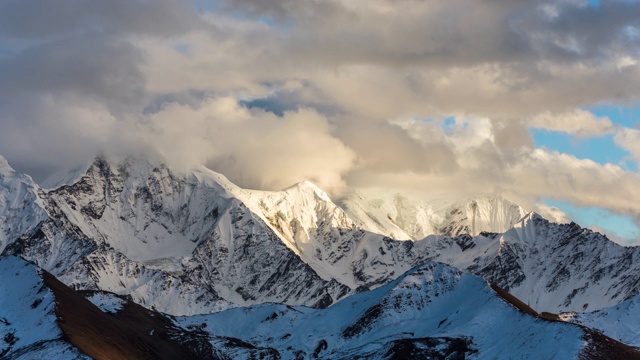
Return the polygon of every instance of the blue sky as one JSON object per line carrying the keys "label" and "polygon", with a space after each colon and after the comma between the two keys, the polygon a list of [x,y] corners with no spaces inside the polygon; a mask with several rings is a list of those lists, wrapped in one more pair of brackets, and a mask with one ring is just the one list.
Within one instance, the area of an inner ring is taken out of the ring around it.
{"label": "blue sky", "polygon": [[627,170],[632,171],[637,171],[637,166],[630,158],[629,152],[616,146],[613,139],[614,135],[610,134],[599,137],[585,138],[577,137],[566,133],[541,129],[531,129],[532,136],[537,147],[544,147],[564,153],[570,154],[582,159],[590,159],[598,163],[603,164],[610,163],[618,165]]}
{"label": "blue sky", "polygon": [[[615,164],[630,172],[638,173],[638,166],[631,158],[631,154],[614,143],[614,134],[584,138],[578,137],[564,132],[552,131],[541,129],[530,129],[536,147],[543,147],[572,155],[581,159],[590,159],[601,164]],[[548,199],[542,199],[545,204],[559,208],[582,227],[597,227],[602,231],[630,244],[635,244],[640,237],[640,228],[630,216],[617,214],[609,210],[595,206],[589,207],[578,207],[567,201]],[[608,117],[615,125],[620,127],[637,128],[640,124],[640,106],[599,105],[586,109],[598,117]]]}
{"label": "blue sky", "polygon": [[556,207],[560,209],[565,213],[575,222],[584,227],[592,229],[604,233],[614,240],[623,244],[630,245],[634,245],[640,237],[640,228],[636,225],[631,217],[627,215],[618,215],[606,209],[595,207],[577,207],[569,202],[560,200],[544,199],[543,202],[548,205]]}

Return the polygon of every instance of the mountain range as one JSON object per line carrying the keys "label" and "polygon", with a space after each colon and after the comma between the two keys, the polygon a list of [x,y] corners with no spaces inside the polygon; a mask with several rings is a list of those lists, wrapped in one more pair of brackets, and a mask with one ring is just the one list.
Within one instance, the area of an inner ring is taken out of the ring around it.
{"label": "mountain range", "polygon": [[[622,352],[631,358],[638,355],[631,346],[640,346],[640,329],[631,322],[640,307],[640,248],[619,246],[603,235],[574,224],[553,223],[497,195],[485,195],[444,203],[419,202],[397,193],[373,198],[354,192],[334,203],[326,193],[308,181],[280,191],[258,191],[239,188],[222,175],[203,167],[178,172],[161,163],[132,158],[121,160],[99,158],[85,167],[38,186],[28,175],[18,173],[0,156],[0,246],[2,277],[25,286],[20,291],[1,294],[4,320],[2,358],[39,358],[44,350],[67,358],[104,356],[78,345],[65,329],[56,301],[61,293],[85,305],[96,318],[122,321],[116,326],[127,327],[129,317],[164,319],[159,323],[149,320],[151,329],[165,335],[163,345],[150,335],[132,329],[144,345],[141,357],[158,358],[157,346],[169,346],[165,353],[196,357],[329,358],[396,358],[410,354],[423,357],[536,358],[597,358],[609,351]],[[18,310],[18,306],[38,301],[38,306]],[[42,335],[24,335],[37,327]]]}

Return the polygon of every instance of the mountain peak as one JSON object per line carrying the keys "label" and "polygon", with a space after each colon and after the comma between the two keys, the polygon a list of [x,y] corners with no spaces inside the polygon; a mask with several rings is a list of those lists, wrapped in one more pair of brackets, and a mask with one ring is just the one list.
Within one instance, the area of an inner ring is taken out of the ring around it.
{"label": "mountain peak", "polygon": [[327,193],[312,182],[307,180],[304,180],[282,190],[289,193],[293,192],[297,192],[309,194],[314,194],[318,196],[322,199],[326,201],[331,201]]}
{"label": "mountain peak", "polygon": [[4,177],[9,176],[9,174],[15,173],[15,171],[6,159],[1,154],[0,157],[0,177]]}
{"label": "mountain peak", "polygon": [[527,213],[523,208],[499,195],[493,194],[475,196],[468,199],[457,202],[451,205],[446,212],[444,224],[441,228],[442,233],[447,235],[456,236],[462,234],[469,234],[473,236],[477,235],[484,231],[495,232],[502,232],[506,231],[521,220]]}
{"label": "mountain peak", "polygon": [[10,166],[9,165],[9,164],[5,157],[3,157],[0,153],[0,167]]}

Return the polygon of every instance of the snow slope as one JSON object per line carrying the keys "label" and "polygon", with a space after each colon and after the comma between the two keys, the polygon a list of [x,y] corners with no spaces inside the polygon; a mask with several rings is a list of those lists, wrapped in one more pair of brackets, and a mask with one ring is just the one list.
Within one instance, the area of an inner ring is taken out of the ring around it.
{"label": "snow slope", "polygon": [[598,310],[593,312],[583,313],[566,313],[560,315],[564,320],[583,325],[601,331],[607,336],[640,349],[640,296],[635,296],[615,306]]}
{"label": "snow slope", "polygon": [[507,231],[528,213],[521,207],[497,195],[483,195],[457,202],[448,207],[445,213],[445,218],[439,229],[441,234],[452,236],[457,236],[463,234],[468,234],[473,236],[481,234],[483,232],[492,232],[499,233]]}
{"label": "snow slope", "polygon": [[63,334],[56,321],[56,316],[54,312],[55,302],[53,294],[44,284],[36,267],[19,258],[9,256],[0,258],[0,309],[0,359],[90,359],[62,338]]}
{"label": "snow slope", "polygon": [[348,215],[359,227],[368,231],[385,235],[393,239],[402,240],[419,240],[429,235],[444,235],[455,236],[463,234],[478,235],[482,232],[504,232],[510,228],[527,213],[523,208],[497,195],[480,195],[462,200],[442,199],[436,199],[429,201],[415,201],[400,193],[388,194],[366,195],[361,192],[353,192],[342,199],[338,202],[345,210]]}
{"label": "snow slope", "polygon": [[38,194],[38,186],[29,176],[17,173],[14,170],[2,156],[0,156],[0,255],[6,246],[13,242],[21,235],[29,232],[47,217],[43,204]]}
{"label": "snow slope", "polygon": [[543,320],[521,312],[498,296],[483,279],[443,264],[431,262],[412,270],[389,284],[375,290],[353,295],[326,309],[319,310],[268,304],[228,310],[214,314],[179,318],[178,323],[184,327],[203,330],[213,336],[234,336],[255,346],[275,348],[284,359],[305,358],[348,359],[359,357],[382,359],[391,355],[402,356],[403,351],[411,350],[413,356],[421,357],[510,358],[563,359],[577,358],[584,344],[582,329],[573,325]]}
{"label": "snow slope", "polygon": [[353,221],[357,223],[359,227],[368,231],[385,235],[393,239],[402,240],[418,240],[430,235],[439,233],[438,228],[443,221],[443,215],[436,212],[433,205],[423,202],[413,201],[401,194],[381,194],[374,196],[368,196],[361,192],[354,192],[339,200],[339,204]]}
{"label": "snow slope", "polygon": [[457,237],[431,236],[417,242],[410,248],[404,247],[402,252],[395,251],[397,256],[414,261],[434,260],[446,263],[477,274],[499,285],[539,312],[589,311],[612,306],[640,293],[640,247],[623,247],[607,239],[604,235],[582,228],[576,224],[558,224],[547,221],[535,213],[531,213],[524,217],[511,229],[501,234],[486,233],[473,237],[462,235]]}
{"label": "snow slope", "polygon": [[623,247],[607,239],[604,235],[585,229],[574,223],[568,224],[558,224],[550,222],[533,213],[525,217],[510,230],[499,236],[493,241],[490,258],[479,256],[466,268],[497,283],[517,297],[524,300],[537,311],[559,312],[568,310],[573,311],[589,311],[614,305],[630,297],[640,293],[640,247]]}
{"label": "snow slope", "polygon": [[[213,359],[228,358],[294,359],[301,358],[347,359],[356,358],[380,359],[397,358],[482,358],[589,359],[623,355],[627,358],[639,358],[640,353],[613,344],[608,339],[596,336],[589,330],[567,323],[544,320],[521,311],[493,291],[485,280],[447,265],[431,262],[411,270],[393,282],[377,289],[356,294],[325,309],[266,304],[228,310],[214,314],[180,317],[174,320],[154,311],[147,310],[122,297],[102,292],[91,292],[87,295],[101,310],[45,272],[41,277],[38,268],[21,259],[9,256],[0,258],[0,278],[4,279],[0,291],[0,357],[4,359],[89,359],[66,340],[97,356],[171,358],[178,354],[183,358]],[[57,316],[63,321],[61,330],[57,322]]]}

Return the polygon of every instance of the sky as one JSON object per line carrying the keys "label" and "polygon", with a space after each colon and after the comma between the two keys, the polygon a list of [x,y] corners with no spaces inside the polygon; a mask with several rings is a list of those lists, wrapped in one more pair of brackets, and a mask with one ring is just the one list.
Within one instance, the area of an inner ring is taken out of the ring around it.
{"label": "sky", "polygon": [[225,0],[169,1],[0,0],[0,152],[13,166],[40,181],[52,173],[85,162],[100,154],[159,157],[176,168],[204,164],[243,187],[277,190],[303,180],[313,181],[336,198],[356,189],[384,189],[427,197],[439,194],[497,193],[555,220],[572,220],[606,233],[612,239],[626,245],[640,244],[640,64],[640,5],[637,1],[411,0]]}

